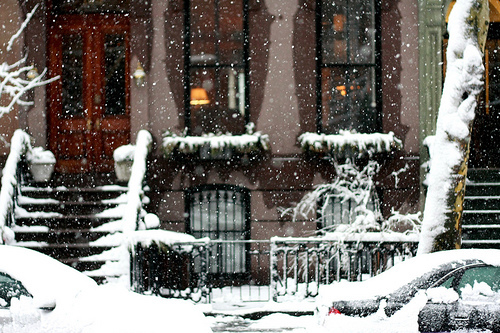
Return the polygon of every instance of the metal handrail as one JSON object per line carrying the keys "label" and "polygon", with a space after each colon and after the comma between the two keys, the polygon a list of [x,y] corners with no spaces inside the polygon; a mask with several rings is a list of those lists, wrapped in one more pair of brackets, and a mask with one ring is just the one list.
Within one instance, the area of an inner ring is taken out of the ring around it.
{"label": "metal handrail", "polygon": [[0,192],[0,244],[4,244],[7,240],[6,229],[15,223],[15,202],[20,191],[19,186],[22,175],[20,165],[23,161],[25,162],[27,153],[31,151],[30,136],[25,132],[19,129],[14,132],[11,142],[10,152],[3,170],[2,171],[2,186]]}

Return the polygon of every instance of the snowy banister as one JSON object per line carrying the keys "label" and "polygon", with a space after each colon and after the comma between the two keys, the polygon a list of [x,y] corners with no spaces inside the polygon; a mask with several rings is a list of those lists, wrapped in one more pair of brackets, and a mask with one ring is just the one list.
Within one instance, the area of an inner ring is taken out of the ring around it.
{"label": "snowy banister", "polygon": [[128,184],[127,203],[123,217],[123,232],[137,230],[138,221],[142,208],[143,184],[147,167],[147,159],[152,143],[152,137],[150,133],[144,129],[138,132],[131,174]]}
{"label": "snowy banister", "polygon": [[2,185],[0,193],[0,229],[1,237],[0,241],[2,244],[7,242],[11,238],[12,234],[8,228],[10,214],[13,214],[14,206],[14,198],[19,179],[17,179],[18,175],[18,169],[19,163],[26,154],[31,151],[30,136],[22,130],[19,129],[14,132],[11,142],[10,152],[7,159],[4,169],[2,171]]}
{"label": "snowy banister", "polygon": [[400,150],[403,146],[402,141],[395,136],[393,132],[386,133],[358,133],[342,130],[337,134],[331,134],[305,133],[299,136],[298,140],[300,145],[304,151],[309,152],[323,154],[332,154],[337,156],[356,155],[353,157],[362,157],[366,156],[371,157],[376,154]]}
{"label": "snowy banister", "polygon": [[179,136],[168,131],[164,133],[162,146],[166,157],[170,157],[176,152],[183,154],[195,154],[200,152],[200,149],[207,147],[211,152],[218,153],[222,152],[226,149],[230,149],[237,154],[251,154],[260,153],[263,151],[268,151],[270,147],[269,139],[268,135],[258,132],[254,132],[254,125],[251,123],[246,126],[246,133],[241,135],[223,134],[216,134],[210,133],[199,136]]}

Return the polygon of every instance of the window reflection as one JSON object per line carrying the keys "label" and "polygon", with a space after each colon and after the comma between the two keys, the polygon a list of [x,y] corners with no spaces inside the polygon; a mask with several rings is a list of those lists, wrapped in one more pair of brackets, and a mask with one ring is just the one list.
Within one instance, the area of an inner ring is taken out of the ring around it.
{"label": "window reflection", "polygon": [[125,81],[126,61],[125,38],[124,34],[107,34],[105,38],[105,115],[124,115],[126,112],[126,100]]}
{"label": "window reflection", "polygon": [[62,36],[62,72],[61,76],[62,84],[62,112],[61,116],[83,116],[83,39],[81,35],[77,34],[66,34]]}

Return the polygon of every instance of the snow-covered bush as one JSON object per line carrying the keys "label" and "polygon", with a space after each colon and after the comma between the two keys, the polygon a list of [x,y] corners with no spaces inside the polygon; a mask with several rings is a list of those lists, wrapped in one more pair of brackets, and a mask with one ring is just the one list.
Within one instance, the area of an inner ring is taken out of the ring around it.
{"label": "snow-covered bush", "polygon": [[329,206],[334,199],[339,203],[344,203],[351,201],[351,211],[340,213],[350,215],[349,223],[342,223],[334,220],[332,224],[321,229],[319,233],[340,232],[346,234],[355,233],[378,232],[391,232],[420,233],[420,213],[403,215],[393,210],[391,216],[385,221],[380,211],[378,199],[376,192],[374,178],[380,167],[378,163],[371,160],[361,169],[348,160],[345,164],[335,165],[337,177],[332,183],[319,185],[312,191],[306,194],[296,206],[285,210],[283,214],[292,214],[292,218],[295,222],[299,217],[308,218],[319,216],[318,221],[325,225],[325,220],[329,218],[328,212]]}
{"label": "snow-covered bush", "polygon": [[[307,193],[295,207],[285,210],[285,213],[292,213],[294,221],[300,216],[307,218],[313,215],[320,215],[320,219],[324,219],[328,206],[333,198],[339,198],[341,203],[351,200],[355,204],[353,215],[354,219],[350,221],[350,225],[340,224],[336,224],[326,227],[326,231],[330,231],[337,228],[353,228],[357,230],[378,230],[380,226],[381,215],[378,209],[367,209],[370,202],[375,196],[375,186],[373,178],[379,169],[379,164],[374,161],[370,161],[361,170],[349,160],[344,164],[339,165],[335,164],[336,174],[337,176],[332,183],[319,185],[311,192]],[[375,202],[375,207],[378,207],[378,202]]]}

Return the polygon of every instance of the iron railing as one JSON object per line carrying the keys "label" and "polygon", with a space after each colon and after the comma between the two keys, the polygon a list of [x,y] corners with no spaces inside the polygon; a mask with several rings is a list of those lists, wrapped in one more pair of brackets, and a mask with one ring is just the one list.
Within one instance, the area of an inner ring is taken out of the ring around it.
{"label": "iron railing", "polygon": [[[134,291],[154,294],[166,297],[182,298],[209,303],[226,296],[237,297],[239,301],[268,301],[270,296],[269,289],[269,258],[269,241],[238,240],[234,241],[212,240],[206,238],[199,241],[176,243],[161,248],[155,244],[145,247],[139,243],[134,245],[131,265],[132,269],[132,284]],[[247,256],[249,263],[248,269],[243,272],[239,271],[233,274],[229,274],[225,271],[218,271],[219,263],[217,256],[220,252],[221,245],[229,252],[235,252],[243,246],[247,249]]]}
{"label": "iron railing", "polygon": [[[210,303],[230,300],[235,302],[281,300],[284,296],[289,297],[305,298],[317,296],[320,286],[344,279],[352,281],[359,281],[382,272],[396,263],[416,254],[417,242],[361,242],[328,240],[316,238],[274,238],[270,240],[244,240],[234,241],[212,240],[206,238],[195,242],[175,243],[161,248],[155,245],[145,247],[138,243],[133,250],[135,254],[132,258],[133,286],[136,291],[170,297],[190,299]],[[249,263],[248,272],[233,274],[219,274],[216,269],[218,265],[217,254],[221,246],[238,248],[246,246]]]}
{"label": "iron railing", "polygon": [[360,281],[365,278],[373,276],[393,266],[397,262],[416,255],[417,242],[391,242],[343,240],[327,240],[319,238],[276,238],[271,239],[270,266],[272,299],[278,301],[280,296],[295,295],[302,297],[317,297],[320,286],[344,279],[351,281]]}

